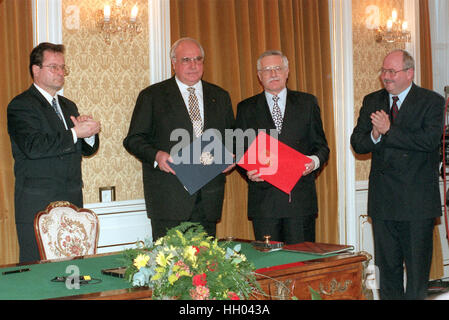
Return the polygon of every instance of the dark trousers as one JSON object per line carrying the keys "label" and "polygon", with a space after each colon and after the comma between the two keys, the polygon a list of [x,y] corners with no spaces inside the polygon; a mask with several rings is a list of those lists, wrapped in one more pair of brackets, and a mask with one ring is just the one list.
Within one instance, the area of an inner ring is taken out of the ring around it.
{"label": "dark trousers", "polygon": [[264,219],[252,219],[256,241],[257,240],[262,241],[265,235],[271,236],[270,240],[275,241],[281,241],[287,244],[294,244],[306,241],[315,242],[315,233],[316,215],[308,215],[306,216],[300,216],[292,218]]}
{"label": "dark trousers", "polygon": [[36,261],[40,260],[40,256],[35,236],[34,227],[32,223],[16,223],[16,227],[20,252],[19,257],[19,262],[29,262]]}
{"label": "dark trousers", "polygon": [[197,222],[201,224],[208,235],[215,237],[216,235],[216,221],[212,221],[208,220],[207,215],[207,210],[204,208],[201,195],[201,191],[199,191],[196,200],[192,213],[189,219],[185,220],[177,220],[151,219],[152,229],[153,241],[155,241],[161,237],[165,236],[168,230],[179,225],[180,224],[185,221],[192,222]]}
{"label": "dark trousers", "polygon": [[[409,300],[426,299],[432,256],[434,219],[435,218],[411,221],[394,221],[373,219],[372,222],[374,238],[375,258],[375,262],[379,272],[377,274],[379,285],[380,299],[396,300],[400,299]],[[404,291],[404,263],[406,271],[406,288]]]}

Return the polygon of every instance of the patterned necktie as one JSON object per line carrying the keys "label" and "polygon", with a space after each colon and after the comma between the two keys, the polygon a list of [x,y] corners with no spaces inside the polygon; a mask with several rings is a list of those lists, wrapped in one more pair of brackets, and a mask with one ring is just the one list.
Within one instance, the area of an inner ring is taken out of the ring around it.
{"label": "patterned necktie", "polygon": [[195,93],[195,88],[191,87],[187,88],[189,92],[188,102],[189,104],[189,115],[191,119],[193,126],[195,136],[197,137],[201,136],[202,132],[202,126],[203,126],[199,108],[199,104],[198,99]]}
{"label": "patterned necktie", "polygon": [[397,105],[397,101],[400,99],[396,96],[393,96],[392,99],[393,99],[393,103],[391,108],[390,111],[391,119],[391,121],[393,124],[397,116],[399,110]]}
{"label": "patterned necktie", "polygon": [[281,110],[278,104],[279,97],[277,96],[273,96],[272,98],[274,102],[272,113],[272,117],[275,124],[277,130],[280,135],[282,128],[283,117],[282,116]]}
{"label": "patterned necktie", "polygon": [[54,97],[52,101],[52,106],[56,113],[60,119],[62,122],[63,120],[62,116],[58,109],[57,105],[56,100]]}

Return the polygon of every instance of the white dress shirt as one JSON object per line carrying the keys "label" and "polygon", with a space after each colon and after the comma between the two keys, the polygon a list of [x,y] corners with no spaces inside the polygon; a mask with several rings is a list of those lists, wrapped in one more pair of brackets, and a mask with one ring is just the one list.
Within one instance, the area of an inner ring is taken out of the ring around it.
{"label": "white dress shirt", "polygon": [[397,95],[389,94],[389,101],[390,109],[391,109],[393,102],[393,96],[397,96],[399,98],[396,104],[398,104],[397,105],[399,111],[402,104],[409,92],[412,86],[411,84],[409,87],[399,94]]}
{"label": "white dress shirt", "polygon": [[190,94],[188,90],[186,90],[190,87],[194,87],[195,89],[195,95],[197,96],[199,104],[199,107],[201,118],[204,126],[204,110],[203,93],[202,80],[198,81],[195,85],[189,86],[183,83],[175,76],[176,82],[183,98],[183,99],[188,112],[189,111],[189,107],[188,98]]}

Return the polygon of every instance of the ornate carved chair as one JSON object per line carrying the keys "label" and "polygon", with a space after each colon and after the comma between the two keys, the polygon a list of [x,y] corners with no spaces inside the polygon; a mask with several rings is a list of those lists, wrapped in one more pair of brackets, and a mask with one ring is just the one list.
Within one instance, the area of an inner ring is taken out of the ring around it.
{"label": "ornate carved chair", "polygon": [[45,210],[40,212],[35,216],[34,223],[35,234],[40,254],[42,260],[63,258],[87,255],[96,253],[99,231],[99,221],[97,215],[91,210],[84,208],[79,208],[67,201],[57,201],[49,204]]}

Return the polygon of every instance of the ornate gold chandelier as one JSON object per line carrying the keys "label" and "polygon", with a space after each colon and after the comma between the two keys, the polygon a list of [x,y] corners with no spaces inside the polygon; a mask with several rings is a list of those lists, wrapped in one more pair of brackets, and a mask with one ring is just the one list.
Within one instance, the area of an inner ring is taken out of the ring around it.
{"label": "ornate gold chandelier", "polygon": [[133,37],[142,32],[142,25],[138,20],[138,8],[136,4],[130,9],[124,1],[120,0],[116,0],[113,5],[106,4],[103,10],[98,10],[96,18],[96,24],[100,33],[102,33],[106,44],[111,45],[111,36],[117,35],[120,42],[128,41],[133,39]]}
{"label": "ornate gold chandelier", "polygon": [[398,19],[398,15],[396,10],[392,10],[392,16],[387,21],[386,26],[381,26],[377,29],[376,36],[376,42],[385,42],[389,43],[400,42],[411,42],[411,34],[408,28],[408,24],[406,20],[402,21]]}

